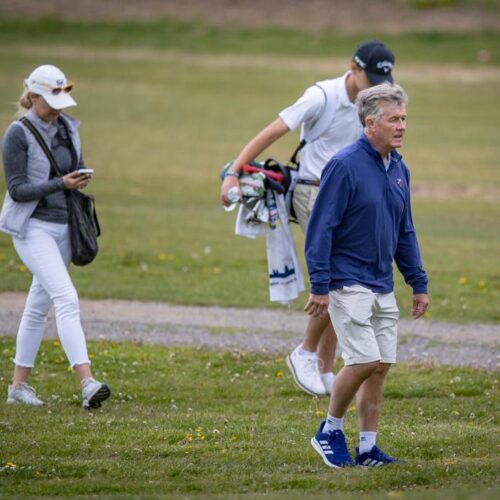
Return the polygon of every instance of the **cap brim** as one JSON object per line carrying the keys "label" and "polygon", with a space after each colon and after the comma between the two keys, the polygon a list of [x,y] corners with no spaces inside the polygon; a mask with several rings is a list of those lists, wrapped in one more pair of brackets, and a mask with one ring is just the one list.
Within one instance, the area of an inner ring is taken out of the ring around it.
{"label": "cap brim", "polygon": [[71,97],[69,93],[65,92],[61,92],[57,95],[50,94],[46,95],[42,95],[43,98],[51,108],[59,110],[77,105],[76,101]]}
{"label": "cap brim", "polygon": [[372,85],[376,85],[381,84],[385,82],[394,83],[394,80],[391,74],[383,74],[369,73],[365,71],[368,79]]}

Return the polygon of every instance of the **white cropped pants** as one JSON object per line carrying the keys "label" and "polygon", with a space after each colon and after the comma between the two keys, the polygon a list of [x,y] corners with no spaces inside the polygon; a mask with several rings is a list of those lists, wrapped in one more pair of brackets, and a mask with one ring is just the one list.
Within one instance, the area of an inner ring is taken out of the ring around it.
{"label": "white cropped pants", "polygon": [[40,344],[44,334],[48,312],[54,304],[58,335],[71,367],[80,364],[89,363],[85,336],[81,325],[78,296],[67,269],[71,259],[71,252],[68,225],[48,222],[31,218],[28,222],[24,239],[13,237],[14,246],[20,258],[33,275],[33,279],[17,335],[15,364],[24,367],[33,367]]}

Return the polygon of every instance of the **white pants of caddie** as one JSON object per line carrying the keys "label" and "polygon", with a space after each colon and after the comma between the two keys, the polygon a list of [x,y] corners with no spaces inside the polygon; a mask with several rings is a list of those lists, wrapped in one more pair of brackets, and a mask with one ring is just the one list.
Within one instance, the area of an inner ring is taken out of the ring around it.
{"label": "white pants of caddie", "polygon": [[40,344],[44,334],[48,312],[54,304],[58,335],[71,367],[80,364],[89,363],[86,342],[80,319],[78,296],[67,269],[71,259],[71,252],[68,225],[47,222],[31,218],[28,222],[24,239],[13,237],[14,246],[20,258],[33,275],[33,279],[17,335],[15,364],[24,367],[33,367]]}
{"label": "white pants of caddie", "polygon": [[399,311],[393,292],[386,294],[376,293],[360,285],[353,285],[344,287],[330,292],[329,313],[338,339],[345,365],[362,364],[377,361],[391,364],[396,362],[397,340],[397,325],[399,317]]}

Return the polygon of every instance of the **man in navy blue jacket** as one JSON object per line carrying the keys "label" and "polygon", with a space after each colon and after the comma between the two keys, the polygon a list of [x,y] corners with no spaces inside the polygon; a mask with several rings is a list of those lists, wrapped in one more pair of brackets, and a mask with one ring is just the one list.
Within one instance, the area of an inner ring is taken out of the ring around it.
{"label": "man in navy blue jacket", "polygon": [[[375,466],[396,462],[394,458],[382,452],[376,445],[376,434],[382,399],[383,383],[391,365],[396,361],[398,310],[393,291],[393,260],[413,291],[412,315],[416,319],[423,315],[428,308],[427,277],[422,265],[411,213],[409,171],[396,151],[402,144],[406,126],[406,94],[400,86],[386,83],[361,91],[356,102],[364,133],[358,141],[340,151],[329,161],[322,174],[319,193],[309,223],[306,240],[306,257],[311,283],[311,292],[305,309],[309,314],[320,317],[330,313],[345,364],[335,379],[326,421],[322,423],[311,443],[327,465],[336,468],[350,465]],[[360,439],[354,463],[349,453],[343,432],[344,416],[355,395],[360,422]]]}

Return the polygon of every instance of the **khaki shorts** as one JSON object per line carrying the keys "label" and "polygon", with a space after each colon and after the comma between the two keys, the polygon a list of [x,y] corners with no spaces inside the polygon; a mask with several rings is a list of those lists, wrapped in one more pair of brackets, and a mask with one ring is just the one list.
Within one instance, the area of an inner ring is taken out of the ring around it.
{"label": "khaki shorts", "polygon": [[317,186],[302,184],[297,184],[294,190],[292,201],[296,216],[300,226],[304,233],[306,232],[308,223],[311,213],[313,207],[319,191],[319,187]]}
{"label": "khaki shorts", "polygon": [[337,336],[345,365],[363,364],[378,361],[391,364],[396,362],[397,340],[397,325],[399,317],[399,311],[393,292],[386,294],[375,293],[368,289],[359,285],[354,285],[331,291],[330,296],[329,314]]}

